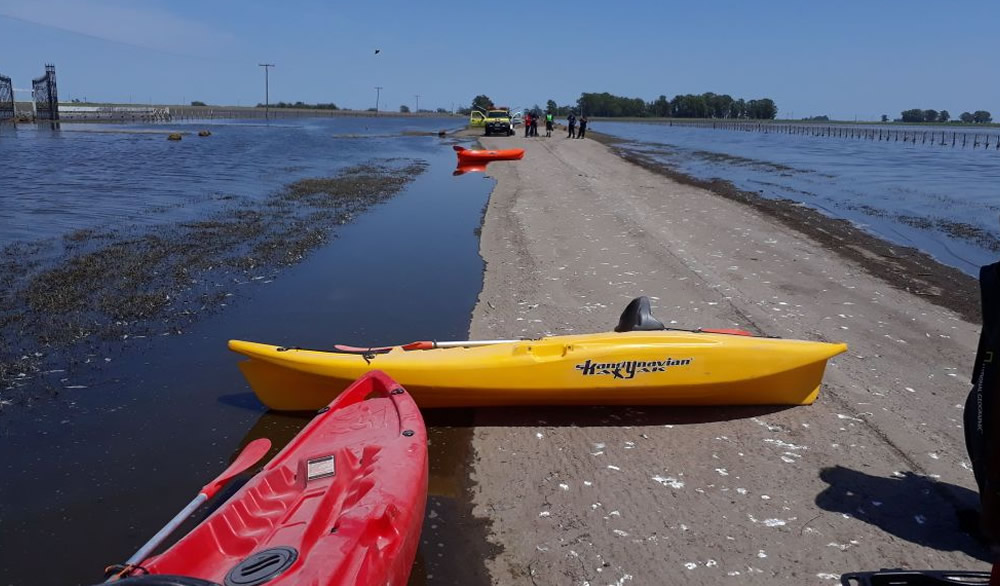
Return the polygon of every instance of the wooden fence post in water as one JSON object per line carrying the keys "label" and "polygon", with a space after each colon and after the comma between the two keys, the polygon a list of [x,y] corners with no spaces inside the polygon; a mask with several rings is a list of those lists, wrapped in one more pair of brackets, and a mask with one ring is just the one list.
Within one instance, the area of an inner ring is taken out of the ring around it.
{"label": "wooden fence post in water", "polygon": [[[759,121],[726,120],[692,122],[678,121],[676,126],[703,128],[709,128],[710,123],[712,129],[748,132],[760,132],[766,134],[807,135],[811,137],[824,137],[847,138],[884,142],[900,142],[916,144],[928,144],[928,137],[931,145],[949,146],[947,131],[941,129],[939,137],[936,130],[914,130],[883,128],[854,127],[848,125],[822,126],[813,124],[801,125],[782,123],[767,123]],[[961,134],[961,148],[968,146],[976,150],[982,144],[984,149],[1000,150],[1000,134],[984,133],[982,137],[977,133],[952,130],[950,147],[954,148],[958,147],[958,135]],[[178,113],[178,117],[190,116],[190,112]],[[674,127],[674,120],[669,120],[667,126]],[[297,112],[293,116],[305,116],[305,113]],[[970,135],[973,143],[968,145]],[[253,116],[262,115],[258,111]],[[144,121],[148,116],[141,116]],[[212,111],[211,117],[216,117]]]}

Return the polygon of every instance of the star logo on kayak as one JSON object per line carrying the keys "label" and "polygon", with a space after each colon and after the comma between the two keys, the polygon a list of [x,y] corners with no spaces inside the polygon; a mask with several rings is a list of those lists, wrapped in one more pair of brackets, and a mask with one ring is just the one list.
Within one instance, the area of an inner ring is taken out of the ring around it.
{"label": "star logo on kayak", "polygon": [[678,359],[668,358],[661,361],[650,361],[628,360],[611,363],[596,363],[588,359],[586,362],[574,366],[581,371],[583,376],[610,375],[613,379],[630,380],[640,373],[665,372],[669,367],[684,366],[690,365],[693,359]]}

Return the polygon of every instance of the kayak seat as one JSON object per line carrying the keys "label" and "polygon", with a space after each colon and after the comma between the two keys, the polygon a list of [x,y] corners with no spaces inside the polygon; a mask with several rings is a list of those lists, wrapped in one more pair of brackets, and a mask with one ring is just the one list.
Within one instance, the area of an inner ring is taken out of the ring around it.
{"label": "kayak seat", "polygon": [[652,316],[651,311],[651,306],[649,298],[645,296],[641,296],[632,300],[627,306],[621,315],[618,325],[614,328],[614,332],[644,331],[657,331],[666,329],[663,323]]}

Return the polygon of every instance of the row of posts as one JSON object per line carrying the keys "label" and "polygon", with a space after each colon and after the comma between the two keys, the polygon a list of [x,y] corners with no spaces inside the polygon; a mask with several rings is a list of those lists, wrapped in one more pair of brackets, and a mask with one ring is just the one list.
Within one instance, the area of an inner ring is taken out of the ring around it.
{"label": "row of posts", "polygon": [[1000,150],[1000,134],[958,131],[873,128],[846,125],[830,126],[785,124],[781,123],[716,121],[712,122],[671,122],[670,126],[685,126],[726,130],[826,137],[846,138],[884,142],[900,142],[916,144],[926,144],[964,148],[968,147]]}

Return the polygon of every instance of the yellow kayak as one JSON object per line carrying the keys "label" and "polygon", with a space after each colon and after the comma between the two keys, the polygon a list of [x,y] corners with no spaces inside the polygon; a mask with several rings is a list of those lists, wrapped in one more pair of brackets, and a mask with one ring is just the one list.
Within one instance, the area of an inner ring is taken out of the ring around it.
{"label": "yellow kayak", "polygon": [[457,407],[522,405],[807,405],[816,400],[827,360],[847,350],[847,345],[713,333],[667,330],[556,336],[542,338],[433,349],[407,349],[403,346],[376,349],[314,350],[290,348],[236,340],[229,341],[229,349],[250,358],[239,365],[258,398],[274,410],[314,410],[322,407],[364,373],[376,369],[384,371],[406,388],[421,407]]}

